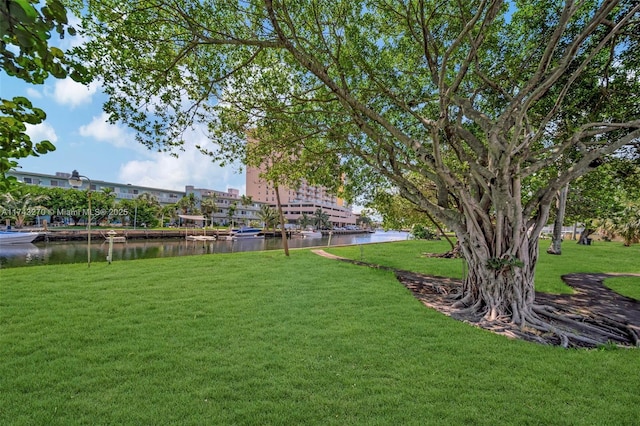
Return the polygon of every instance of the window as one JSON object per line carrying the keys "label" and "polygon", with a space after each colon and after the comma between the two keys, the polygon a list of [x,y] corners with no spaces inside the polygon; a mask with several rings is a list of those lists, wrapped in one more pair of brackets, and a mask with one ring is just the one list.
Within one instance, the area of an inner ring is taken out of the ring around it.
{"label": "window", "polygon": [[51,180],[50,185],[50,186],[54,187],[58,187],[59,186],[59,182],[56,180]]}
{"label": "window", "polygon": [[23,179],[24,183],[30,184],[32,183],[32,179],[27,177],[26,177]]}

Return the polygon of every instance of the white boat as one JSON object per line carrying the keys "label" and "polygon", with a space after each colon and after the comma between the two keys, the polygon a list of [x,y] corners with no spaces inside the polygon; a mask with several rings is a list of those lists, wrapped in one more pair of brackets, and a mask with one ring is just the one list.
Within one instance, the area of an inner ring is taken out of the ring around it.
{"label": "white boat", "polygon": [[216,236],[196,235],[188,235],[186,238],[187,241],[214,241],[216,240]]}
{"label": "white boat", "polygon": [[22,232],[4,231],[0,231],[0,245],[9,244],[19,244],[30,243],[36,239],[40,234],[36,232]]}
{"label": "white boat", "polygon": [[230,234],[231,238],[235,239],[242,238],[264,238],[264,234],[260,235],[263,231],[263,230],[259,228],[243,227],[239,229],[234,229]]}
{"label": "white boat", "polygon": [[322,237],[322,233],[320,231],[308,230],[303,230],[299,232],[303,238],[320,238]]}

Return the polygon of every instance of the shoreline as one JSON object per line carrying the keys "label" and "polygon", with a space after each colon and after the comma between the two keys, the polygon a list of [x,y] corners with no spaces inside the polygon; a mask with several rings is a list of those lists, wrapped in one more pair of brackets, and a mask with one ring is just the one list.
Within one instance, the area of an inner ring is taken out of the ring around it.
{"label": "shoreline", "polygon": [[[116,232],[115,237],[124,237],[131,240],[184,238],[187,236],[229,236],[229,230],[193,228],[184,228],[153,230],[139,229],[116,229],[104,227],[91,229],[91,240],[109,239],[107,233],[112,230]],[[41,234],[33,242],[68,241],[83,241],[87,240],[88,232],[86,229],[78,229],[50,230],[35,229],[29,230],[24,231],[37,232]],[[365,234],[370,232],[366,230],[340,230],[331,232],[335,235]],[[263,233],[266,238],[281,238],[281,232],[267,231]],[[330,231],[321,231],[324,237],[328,235]],[[290,237],[292,231],[288,231]]]}

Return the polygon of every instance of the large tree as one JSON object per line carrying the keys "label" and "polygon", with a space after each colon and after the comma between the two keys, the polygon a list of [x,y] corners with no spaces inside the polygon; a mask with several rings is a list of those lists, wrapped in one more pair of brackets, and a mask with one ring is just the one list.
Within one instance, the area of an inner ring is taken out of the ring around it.
{"label": "large tree", "polygon": [[[8,75],[32,84],[43,84],[50,75],[60,79],[69,77],[76,81],[86,83],[90,81],[90,77],[82,65],[69,59],[61,49],[50,44],[51,35],[57,34],[61,39],[68,35],[75,35],[76,31],[69,23],[66,10],[60,0],[5,0],[0,3],[0,68]],[[42,109],[35,107],[26,97],[15,97],[11,99],[0,99],[0,190],[7,189],[15,182],[15,178],[5,176],[6,172],[17,165],[17,159],[40,155],[55,150],[55,146],[49,141],[45,140],[34,143],[26,132],[26,124],[34,125],[42,123],[47,115]]]}
{"label": "large tree", "polygon": [[[242,2],[214,2],[159,0],[128,2],[96,0],[88,3],[85,27],[95,41],[87,45],[84,56],[104,79],[110,99],[106,107],[114,120],[123,120],[139,131],[140,140],[149,146],[170,149],[182,145],[186,127],[205,123],[221,147],[220,159],[240,154],[245,131],[286,123],[287,133],[269,132],[299,146],[298,156],[307,149],[306,140],[322,141],[326,152],[338,155],[352,185],[392,183],[403,196],[455,231],[469,269],[456,305],[478,321],[506,321],[564,335],[544,318],[534,302],[534,277],[540,231],[547,222],[551,205],[559,189],[589,170],[598,158],[616,151],[640,138],[639,86],[637,70],[640,3],[631,0],[531,1],[473,0],[462,2],[420,0],[318,1],[250,0]],[[438,191],[435,198],[406,177],[410,171],[433,181]],[[228,123],[243,123],[234,138],[217,130],[235,127]],[[571,167],[556,166],[571,157]]]}

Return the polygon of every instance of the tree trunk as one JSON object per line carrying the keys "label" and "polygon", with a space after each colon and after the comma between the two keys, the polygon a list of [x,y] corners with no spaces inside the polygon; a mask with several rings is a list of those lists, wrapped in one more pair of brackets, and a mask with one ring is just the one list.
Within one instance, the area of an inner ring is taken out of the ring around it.
{"label": "tree trunk", "polygon": [[580,236],[578,240],[577,244],[584,245],[590,245],[591,241],[590,235],[594,233],[596,231],[593,229],[591,229],[587,226],[586,225]]}
{"label": "tree trunk", "polygon": [[280,196],[279,191],[279,186],[276,184],[274,184],[274,188],[276,195],[276,199],[279,216],[281,229],[281,233],[283,244],[284,253],[288,258],[289,254],[288,240],[287,238],[284,220],[284,216],[281,204]]}
{"label": "tree trunk", "polygon": [[[534,282],[534,274],[538,253],[538,235],[528,236],[524,230],[495,234],[495,229],[490,233],[471,226],[468,233],[459,237],[462,250],[468,266],[468,274],[464,279],[462,296],[455,307],[467,307],[466,311],[476,320],[494,321],[499,320],[506,320],[522,326],[537,318],[533,311],[535,295]],[[496,235],[497,241],[490,241],[485,235]]]}
{"label": "tree trunk", "polygon": [[558,192],[557,201],[557,210],[555,219],[551,244],[547,251],[547,253],[555,255],[561,255],[562,232],[567,200],[569,186],[567,184]]}

